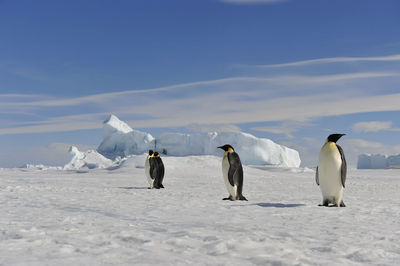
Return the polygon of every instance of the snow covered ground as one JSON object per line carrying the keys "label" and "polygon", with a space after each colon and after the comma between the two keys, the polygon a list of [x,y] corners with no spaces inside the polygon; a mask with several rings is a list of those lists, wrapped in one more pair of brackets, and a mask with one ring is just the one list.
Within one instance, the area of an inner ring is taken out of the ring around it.
{"label": "snow covered ground", "polygon": [[163,190],[149,190],[143,167],[145,156],[135,156],[128,159],[119,168],[70,171],[26,169],[0,169],[0,265],[237,265],[398,265],[400,258],[400,170],[350,170],[344,196],[347,208],[326,208],[317,206],[321,201],[321,194],[314,180],[314,171],[307,169],[270,168],[245,166],[244,196],[250,201],[221,201],[227,194],[221,174],[220,159],[214,156],[170,157],[163,158],[166,170]]}

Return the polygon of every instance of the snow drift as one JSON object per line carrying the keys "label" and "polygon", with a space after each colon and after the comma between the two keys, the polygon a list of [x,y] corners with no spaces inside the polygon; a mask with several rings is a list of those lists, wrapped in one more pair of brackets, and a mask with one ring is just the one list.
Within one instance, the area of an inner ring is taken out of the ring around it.
{"label": "snow drift", "polygon": [[400,168],[400,155],[390,155],[392,156],[377,154],[362,154],[358,156],[358,160],[357,167],[359,169],[377,169],[396,168]]}
{"label": "snow drift", "polygon": [[[119,159],[128,157],[130,155],[138,155],[146,153],[151,149],[165,155],[176,156],[203,155],[210,155],[221,156],[223,151],[217,148],[217,147],[228,143],[232,145],[239,154],[243,164],[250,165],[269,165],[287,167],[300,167],[300,155],[297,151],[275,143],[268,139],[262,138],[258,138],[250,134],[239,132],[223,132],[219,133],[215,132],[187,134],[173,133],[166,133],[156,138],[147,133],[132,129],[125,122],[121,121],[115,116],[111,115],[104,123],[104,136],[103,140],[96,151],[81,153],[77,149],[73,151],[74,158],[65,168],[86,166],[90,168],[98,165],[102,168],[117,164]],[[91,161],[87,161],[90,157]]]}

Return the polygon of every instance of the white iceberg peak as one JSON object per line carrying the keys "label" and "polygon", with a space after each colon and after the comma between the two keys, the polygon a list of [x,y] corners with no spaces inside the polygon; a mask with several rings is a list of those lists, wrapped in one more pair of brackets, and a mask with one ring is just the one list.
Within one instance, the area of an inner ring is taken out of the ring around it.
{"label": "white iceberg peak", "polygon": [[114,165],[113,161],[105,157],[96,151],[94,150],[89,150],[85,152],[83,152],[79,151],[77,147],[73,146],[71,146],[69,150],[69,151],[73,157],[69,163],[64,166],[64,170],[69,170],[85,168],[93,169],[96,168],[105,168],[110,167]]}
{"label": "white iceberg peak", "polygon": [[104,135],[102,143],[99,146],[97,150],[98,152],[108,158],[114,159],[119,156],[120,157],[126,157],[131,154],[140,154],[148,152],[149,146],[153,142],[154,138],[150,134],[133,129],[124,122],[120,120],[114,115],[110,115],[110,117],[104,122],[103,127]]}
{"label": "white iceberg peak", "polygon": [[124,122],[120,120],[114,115],[110,115],[108,119],[107,119],[103,122],[104,126],[104,132],[106,136],[115,132],[128,133],[134,130],[129,126],[129,125]]}

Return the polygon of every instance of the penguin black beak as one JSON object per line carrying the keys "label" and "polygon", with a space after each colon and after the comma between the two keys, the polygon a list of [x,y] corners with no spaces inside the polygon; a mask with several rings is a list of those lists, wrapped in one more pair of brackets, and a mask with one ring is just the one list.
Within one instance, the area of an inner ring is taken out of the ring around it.
{"label": "penguin black beak", "polygon": [[218,146],[220,147],[216,147],[222,149],[223,149],[223,146]]}

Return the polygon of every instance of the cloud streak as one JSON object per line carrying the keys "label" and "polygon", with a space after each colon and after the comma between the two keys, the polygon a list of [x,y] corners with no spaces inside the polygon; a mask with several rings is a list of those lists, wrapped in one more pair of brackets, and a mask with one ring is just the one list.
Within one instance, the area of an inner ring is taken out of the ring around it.
{"label": "cloud streak", "polygon": [[400,61],[400,54],[396,54],[394,55],[387,56],[371,57],[341,57],[323,58],[307,60],[291,62],[287,63],[275,64],[263,65],[259,65],[256,67],[265,68],[273,68],[292,67],[296,67],[312,65],[320,64],[339,63],[365,62],[381,62]]}
{"label": "cloud streak", "polygon": [[[150,89],[132,90],[117,92],[98,94],[72,98],[58,99],[53,99],[33,100],[40,97],[44,98],[44,96],[32,95],[0,95],[1,110],[9,112],[13,109],[28,108],[63,107],[90,104],[102,104],[114,101],[118,101],[123,98],[132,97],[139,97],[142,95],[154,95],[171,92],[175,92],[181,95],[189,94],[198,89],[209,88],[213,87],[221,91],[229,91],[228,96],[232,97],[236,95],[236,97],[252,95],[257,98],[261,92],[264,96],[273,94],[274,90],[266,90],[266,88],[276,85],[285,86],[284,91],[292,90],[296,90],[302,85],[331,85],[336,82],[355,81],[365,79],[392,77],[400,77],[400,72],[362,72],[360,73],[337,74],[329,75],[312,76],[296,75],[285,75],[266,78],[262,77],[236,77],[179,84],[169,86]],[[32,98],[32,101],[13,101],[8,98],[23,98],[27,99]],[[313,92],[310,86],[301,92],[306,93],[308,91]],[[249,85],[254,89],[241,90]],[[319,92],[325,88],[318,87]]]}
{"label": "cloud streak", "polygon": [[370,121],[368,122],[359,122],[353,125],[352,129],[356,132],[360,133],[363,132],[367,133],[370,132],[389,131],[400,131],[400,129],[398,128],[393,128],[392,126],[392,122],[390,121]]}
{"label": "cloud streak", "polygon": [[[193,82],[155,88],[105,93],[71,98],[53,98],[41,95],[14,95],[6,94],[0,95],[0,114],[10,118],[3,121],[0,127],[0,135],[11,134],[22,134],[96,129],[102,126],[101,121],[111,113],[116,114],[135,128],[185,127],[208,128],[226,128],[237,131],[241,123],[262,122],[280,122],[278,126],[261,126],[254,129],[284,135],[289,138],[293,137],[292,133],[307,125],[308,121],[321,117],[369,112],[400,111],[400,94],[395,90],[400,84],[400,74],[395,67],[392,71],[376,71],[372,68],[364,72],[338,73],[319,75],[305,75],[300,72],[290,75],[245,76]],[[400,56],[385,57],[369,57],[369,60],[400,60]],[[24,121],[16,123],[12,116],[24,117]]]}

